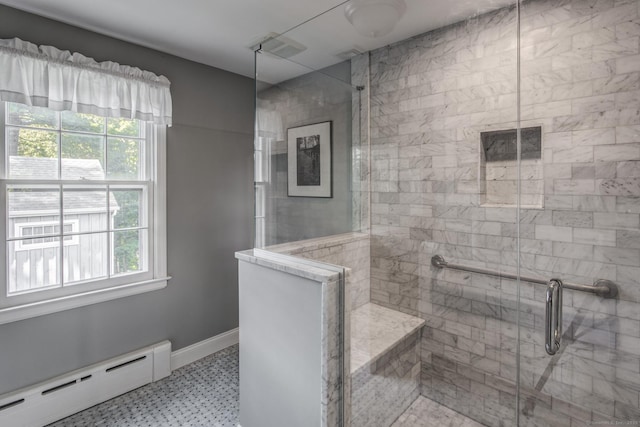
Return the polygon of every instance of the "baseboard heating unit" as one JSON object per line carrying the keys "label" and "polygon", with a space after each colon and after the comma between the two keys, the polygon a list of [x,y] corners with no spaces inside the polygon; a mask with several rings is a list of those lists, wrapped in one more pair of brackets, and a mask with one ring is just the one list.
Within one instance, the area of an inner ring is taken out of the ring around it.
{"label": "baseboard heating unit", "polygon": [[171,342],[164,341],[157,344],[132,352],[65,374],[42,383],[0,396],[0,426],[11,426],[40,427],[142,386],[170,375]]}

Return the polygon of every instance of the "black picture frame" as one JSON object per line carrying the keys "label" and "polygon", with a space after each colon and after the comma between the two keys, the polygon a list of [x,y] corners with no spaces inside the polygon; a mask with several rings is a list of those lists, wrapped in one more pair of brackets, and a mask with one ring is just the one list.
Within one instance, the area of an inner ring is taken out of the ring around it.
{"label": "black picture frame", "polygon": [[332,198],[332,121],[323,122],[300,126],[287,129],[288,163],[288,197],[297,197]]}

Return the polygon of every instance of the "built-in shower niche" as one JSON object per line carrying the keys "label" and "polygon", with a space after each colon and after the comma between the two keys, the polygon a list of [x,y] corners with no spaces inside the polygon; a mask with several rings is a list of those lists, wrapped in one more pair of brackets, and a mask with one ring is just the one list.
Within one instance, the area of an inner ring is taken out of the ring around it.
{"label": "built-in shower niche", "polygon": [[[517,157],[517,129],[511,129],[480,132],[481,148],[479,181],[482,206],[516,207],[518,191],[517,182],[518,178]],[[521,185],[520,205],[527,208],[542,208],[544,197],[543,164],[541,155],[542,137],[542,127],[521,128],[521,163],[520,167]]]}

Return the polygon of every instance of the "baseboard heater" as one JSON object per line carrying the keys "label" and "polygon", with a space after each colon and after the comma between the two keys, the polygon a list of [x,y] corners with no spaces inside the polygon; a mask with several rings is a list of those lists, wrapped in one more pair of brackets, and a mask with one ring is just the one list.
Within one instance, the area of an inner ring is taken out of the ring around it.
{"label": "baseboard heater", "polygon": [[63,375],[36,385],[0,396],[0,426],[10,426],[41,427],[149,383],[170,375],[171,342],[164,341],[157,344],[98,363]]}

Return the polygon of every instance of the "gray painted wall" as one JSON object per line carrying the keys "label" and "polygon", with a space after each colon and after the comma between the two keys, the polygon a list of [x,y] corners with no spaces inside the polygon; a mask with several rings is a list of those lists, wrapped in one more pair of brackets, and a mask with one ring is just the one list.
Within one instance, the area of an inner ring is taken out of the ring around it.
{"label": "gray painted wall", "polygon": [[172,83],[174,126],[168,130],[168,272],[173,278],[166,289],[8,324],[0,326],[0,394],[166,339],[171,341],[175,350],[237,327],[238,323],[237,271],[234,252],[251,246],[252,176],[253,83],[251,79],[6,7],[0,5],[0,38],[17,38],[79,52],[99,60],[111,60],[168,76]]}

